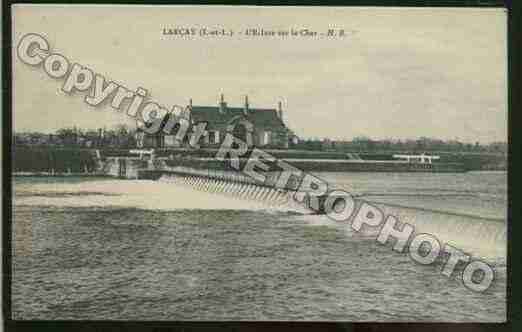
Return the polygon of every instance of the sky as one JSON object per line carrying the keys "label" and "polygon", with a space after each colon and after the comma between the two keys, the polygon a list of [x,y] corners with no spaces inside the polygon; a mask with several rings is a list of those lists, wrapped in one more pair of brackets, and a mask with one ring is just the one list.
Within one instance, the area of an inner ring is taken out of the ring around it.
{"label": "sky", "polygon": [[[64,55],[71,63],[76,62],[132,90],[142,87],[148,90],[151,99],[169,108],[173,105],[186,105],[191,97],[194,105],[217,105],[221,92],[230,106],[241,106],[245,95],[249,96],[250,107],[276,108],[278,101],[282,102],[285,122],[300,137],[343,139],[364,136],[376,139],[407,139],[421,136],[484,143],[507,140],[507,61],[506,14],[503,9],[477,8],[370,8],[300,7],[164,6],[160,7],[142,6],[89,5],[69,7],[62,5],[15,5],[13,9],[13,43],[15,47],[26,33],[38,33],[48,40],[52,51]],[[50,78],[40,66],[32,67],[19,61],[13,46],[13,127],[15,131],[31,131],[52,132],[61,127],[95,128],[134,123],[126,114],[107,107],[91,107],[84,102],[85,91],[67,95],[60,90],[64,80]],[[325,31],[329,28],[346,30],[345,38],[305,37],[248,37],[237,33],[246,29]],[[164,35],[163,28],[227,29],[236,32],[232,37],[195,37]]]}

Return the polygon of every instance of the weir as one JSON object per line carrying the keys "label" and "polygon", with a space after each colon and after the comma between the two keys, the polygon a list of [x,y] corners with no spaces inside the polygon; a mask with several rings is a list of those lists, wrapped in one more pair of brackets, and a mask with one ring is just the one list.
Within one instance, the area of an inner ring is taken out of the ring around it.
{"label": "weir", "polygon": [[[236,171],[180,165],[173,166],[169,158],[154,158],[133,157],[105,157],[104,168],[108,174],[122,178],[155,180],[204,192],[222,195],[237,199],[254,201],[273,208],[282,208],[304,214],[325,214],[324,203],[328,195],[318,196],[319,207],[312,208],[309,195],[302,203],[297,202],[294,196],[297,191],[286,188],[279,188],[275,186],[279,172],[262,172],[267,177],[267,181],[259,182],[244,174]],[[507,228],[504,220],[488,220],[479,216],[454,214],[450,212],[425,210],[412,207],[394,205],[379,203],[371,203],[380,209],[386,216],[393,215],[402,223],[408,223],[415,226],[415,233],[425,232],[437,236],[441,241],[460,245],[467,248],[476,250],[478,245],[480,250],[488,253],[499,250],[505,250]],[[340,197],[334,200],[333,209],[337,211],[345,201]],[[358,211],[365,199],[354,198],[354,211]],[[375,228],[371,233],[379,230]]]}
{"label": "weir", "polygon": [[223,179],[211,178],[207,178],[183,174],[179,174],[172,172],[161,174],[158,180],[164,182],[168,182],[180,186],[186,187],[197,190],[212,193],[220,194],[246,200],[255,200],[270,206],[276,207],[291,204],[293,193],[289,191],[275,188],[269,188],[255,185],[250,183],[232,182]]}
{"label": "weir", "polygon": [[[180,161],[175,158],[154,157],[141,154],[140,156],[98,156],[98,161],[103,174],[120,178],[154,180],[198,191],[261,204],[271,209],[297,212],[312,223],[328,219],[330,223],[339,224],[325,216],[324,206],[326,195],[318,197],[319,209],[312,208],[309,195],[301,204],[295,198],[296,191],[291,189],[298,187],[277,188],[275,184],[280,173],[275,171],[266,171],[262,173],[268,180],[259,182],[241,172],[220,167],[204,167],[210,164],[194,162],[187,158]],[[507,237],[507,225],[505,219],[491,220],[479,216],[465,215],[450,212],[431,210],[367,201],[383,212],[384,216],[393,216],[397,218],[399,230],[405,222],[415,227],[414,234],[427,233],[436,237],[444,245],[445,243],[482,257],[505,257]],[[353,233],[350,226],[365,200],[361,198],[354,198],[354,213],[345,223],[347,233]],[[376,237],[381,227],[363,228],[359,233],[364,236]],[[334,199],[333,209],[342,211],[343,199]]]}
{"label": "weir", "polygon": [[304,204],[298,204],[293,198],[296,192],[292,190],[277,188],[273,186],[260,183],[245,175],[228,171],[198,169],[181,166],[169,167],[168,170],[152,170],[144,169],[138,170],[138,178],[162,181],[167,182],[197,190],[212,193],[220,194],[236,198],[247,200],[253,200],[271,206],[276,207],[287,206],[291,208],[308,214],[315,212]]}
{"label": "weir", "polygon": [[[285,188],[279,188],[275,186],[280,172],[262,172],[266,179],[264,182],[259,182],[248,176],[238,172],[209,169],[201,169],[183,166],[179,166],[171,167],[163,165],[162,170],[152,169],[141,169],[137,171],[137,179],[143,179],[169,181],[181,185],[187,186],[197,190],[214,193],[219,193],[242,199],[253,200],[263,203],[280,206],[285,205],[289,207],[293,210],[308,214],[325,214],[325,204],[327,197],[332,196],[327,194],[316,196],[311,192],[307,193],[302,202],[297,201],[295,197],[297,191],[289,188],[297,187],[297,184],[293,187],[289,185]],[[339,199],[335,199],[336,194],[334,197],[333,209],[339,208],[339,204],[344,204],[344,200],[339,196]]]}
{"label": "weir", "polygon": [[[441,211],[433,211],[416,208],[371,202],[373,206],[377,207],[383,212],[383,216],[395,216],[399,222],[398,226],[407,222],[415,228],[412,238],[415,234],[427,233],[437,237],[444,244],[456,245],[460,248],[487,257],[493,257],[502,256],[506,249],[507,231],[506,223],[502,220],[492,220],[478,216],[464,215]],[[164,170],[142,170],[138,172],[139,178],[171,183],[177,186],[181,186],[195,190],[227,196],[237,199],[255,201],[274,208],[281,208],[309,215],[320,215],[325,213],[323,206],[317,212],[309,206],[309,202],[299,203],[294,199],[295,191],[286,189],[281,189],[258,183],[254,180],[242,174],[223,171],[195,169],[180,166]],[[354,214],[345,222],[340,224],[346,224],[349,231],[351,223],[361,207],[367,201],[360,199],[354,199]],[[360,233],[365,236],[371,236],[376,237],[384,221],[379,226],[374,228],[363,227]],[[340,204],[345,202],[341,199],[333,204],[335,210],[339,211]],[[324,206],[324,197],[320,197],[319,203]],[[316,216],[312,218],[321,218]]]}

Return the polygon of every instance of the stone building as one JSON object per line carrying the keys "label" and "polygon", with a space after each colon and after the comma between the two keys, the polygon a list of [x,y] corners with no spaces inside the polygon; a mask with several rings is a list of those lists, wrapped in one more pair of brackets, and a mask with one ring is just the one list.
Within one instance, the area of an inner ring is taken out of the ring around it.
{"label": "stone building", "polygon": [[[192,105],[192,99],[187,107],[188,113],[188,117],[193,125],[202,122],[207,122],[205,135],[199,142],[200,146],[204,148],[218,148],[223,141],[227,132],[227,128],[234,124],[245,120],[253,125],[250,129],[253,146],[260,147],[282,149],[287,149],[294,136],[292,132],[286,125],[283,120],[283,113],[281,102],[278,103],[278,109],[262,108],[251,108],[249,105],[248,96],[246,96],[242,107],[232,107],[228,106],[222,94],[220,100],[217,106],[200,106]],[[162,132],[156,135],[148,135],[138,130],[136,137],[138,147],[143,148],[158,148],[181,147],[187,143],[175,141],[175,132],[172,134],[166,134]],[[239,138],[245,140],[247,136],[244,126],[238,125],[233,135]]]}

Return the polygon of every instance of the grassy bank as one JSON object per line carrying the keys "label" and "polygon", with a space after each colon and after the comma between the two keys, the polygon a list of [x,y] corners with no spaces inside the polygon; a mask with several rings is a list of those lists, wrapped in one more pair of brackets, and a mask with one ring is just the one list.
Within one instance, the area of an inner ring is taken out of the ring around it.
{"label": "grassy bank", "polygon": [[[35,172],[74,173],[95,172],[97,167],[94,150],[89,149],[46,147],[13,147],[13,172]],[[441,156],[440,162],[463,164],[466,170],[507,170],[507,157],[503,154],[458,152],[449,152],[441,151],[432,153]],[[349,159],[345,153],[295,150],[266,150],[278,159]],[[201,149],[197,150],[185,149],[157,149],[155,152],[157,157],[180,157],[211,158],[216,155],[218,149]],[[393,160],[393,154],[397,151],[357,152],[358,156],[364,160]],[[137,156],[129,153],[129,149],[100,149],[102,157],[119,156]],[[414,152],[399,152],[403,153],[416,153]]]}
{"label": "grassy bank", "polygon": [[[447,163],[455,163],[462,164],[466,170],[474,171],[477,170],[507,170],[507,157],[505,154],[497,153],[458,152],[439,151],[428,154],[440,155],[440,162]],[[282,159],[327,159],[342,160],[349,159],[346,153],[333,152],[296,150],[264,150],[277,158]],[[157,155],[165,157],[172,155],[177,156],[181,156],[210,158],[216,156],[217,149],[204,149],[194,150],[180,149],[178,150],[156,150]],[[357,155],[364,160],[397,160],[392,156],[395,154],[419,154],[419,152],[411,151],[392,151],[388,152],[384,151],[378,152],[357,152]]]}
{"label": "grassy bank", "polygon": [[96,161],[92,150],[86,149],[64,148],[39,148],[14,147],[12,157],[12,171],[15,172],[69,173],[75,173],[94,172],[96,169]]}

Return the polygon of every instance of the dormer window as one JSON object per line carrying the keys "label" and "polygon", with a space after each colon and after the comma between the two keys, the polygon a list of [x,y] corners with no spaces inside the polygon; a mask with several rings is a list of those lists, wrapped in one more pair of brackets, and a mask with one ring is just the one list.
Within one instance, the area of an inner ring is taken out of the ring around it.
{"label": "dormer window", "polygon": [[220,132],[217,130],[210,130],[212,131],[208,131],[209,139],[209,144],[219,144],[220,142]]}
{"label": "dormer window", "polygon": [[262,140],[261,145],[269,145],[271,142],[271,132],[269,131],[264,131],[262,135]]}

